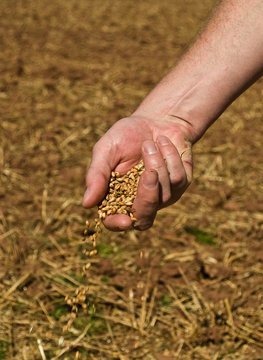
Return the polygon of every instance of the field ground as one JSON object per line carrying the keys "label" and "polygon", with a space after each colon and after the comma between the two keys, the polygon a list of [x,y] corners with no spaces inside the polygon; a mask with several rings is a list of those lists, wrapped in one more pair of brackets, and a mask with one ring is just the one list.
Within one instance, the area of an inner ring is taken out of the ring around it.
{"label": "field ground", "polygon": [[[174,359],[241,360],[263,360],[263,175],[262,148],[263,135],[262,106],[263,87],[261,79],[233,104],[194,148],[195,178],[188,191],[177,204],[160,212],[154,227],[146,232],[111,233],[104,230],[99,240],[99,254],[93,258],[87,279],[82,277],[82,267],[88,261],[82,254],[82,233],[86,219],[95,219],[96,209],[87,211],[81,207],[85,173],[93,145],[116,120],[131,113],[154,85],[173,65],[203,25],[215,1],[165,0],[132,1],[38,0],[2,0],[0,6],[0,218],[0,359],[38,360],[49,359],[121,359],[170,360]],[[70,309],[65,303],[65,296],[72,297],[79,286],[88,287],[89,307],[81,311],[69,331],[62,331],[70,316]]]}

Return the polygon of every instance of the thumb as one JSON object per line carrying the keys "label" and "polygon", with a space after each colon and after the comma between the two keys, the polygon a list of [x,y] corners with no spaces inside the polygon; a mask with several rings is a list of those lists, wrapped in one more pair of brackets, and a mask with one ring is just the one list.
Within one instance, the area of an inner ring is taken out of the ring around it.
{"label": "thumb", "polygon": [[103,199],[107,189],[111,173],[111,153],[107,146],[102,145],[100,142],[95,145],[93,150],[91,163],[86,176],[86,184],[87,188],[84,195],[83,200],[83,206],[87,208],[91,208],[95,206]]}

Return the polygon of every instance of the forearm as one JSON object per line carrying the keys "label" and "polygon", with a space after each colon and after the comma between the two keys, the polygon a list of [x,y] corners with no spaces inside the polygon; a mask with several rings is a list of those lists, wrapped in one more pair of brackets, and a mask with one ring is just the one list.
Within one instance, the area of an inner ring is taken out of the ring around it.
{"label": "forearm", "polygon": [[263,69],[263,0],[223,0],[199,38],[170,73],[158,84],[133,114],[156,119],[184,119],[189,129],[189,136],[191,141],[196,142],[207,129],[236,97],[237,97],[251,84],[259,77]]}

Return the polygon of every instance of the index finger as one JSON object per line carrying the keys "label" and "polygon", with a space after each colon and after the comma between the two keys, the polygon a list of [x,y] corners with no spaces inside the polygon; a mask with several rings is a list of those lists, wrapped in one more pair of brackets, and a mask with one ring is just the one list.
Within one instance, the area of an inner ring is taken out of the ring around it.
{"label": "index finger", "polygon": [[[158,175],[157,171],[153,170],[145,170],[142,174],[138,185],[137,194],[133,206],[133,215],[136,219],[135,223],[134,228],[140,230],[145,230],[152,226],[156,213],[158,209],[159,201],[159,182]],[[130,216],[122,214],[117,214],[113,215],[108,215],[103,221],[104,226],[108,229],[112,231],[122,231],[130,229],[132,225],[132,221]]]}

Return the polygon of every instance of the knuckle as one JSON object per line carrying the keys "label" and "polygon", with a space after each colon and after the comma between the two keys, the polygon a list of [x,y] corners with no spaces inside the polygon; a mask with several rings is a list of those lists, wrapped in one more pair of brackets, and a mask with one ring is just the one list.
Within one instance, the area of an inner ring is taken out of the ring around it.
{"label": "knuckle", "polygon": [[184,173],[182,172],[176,172],[172,175],[170,175],[170,179],[172,184],[174,185],[177,184],[175,185],[184,184],[186,181],[186,177]]}
{"label": "knuckle", "polygon": [[93,154],[99,151],[100,151],[101,145],[99,140],[93,147],[92,152]]}
{"label": "knuckle", "polygon": [[148,208],[155,207],[158,205],[158,197],[156,196],[157,197],[148,198],[144,198],[143,201],[143,205]]}

